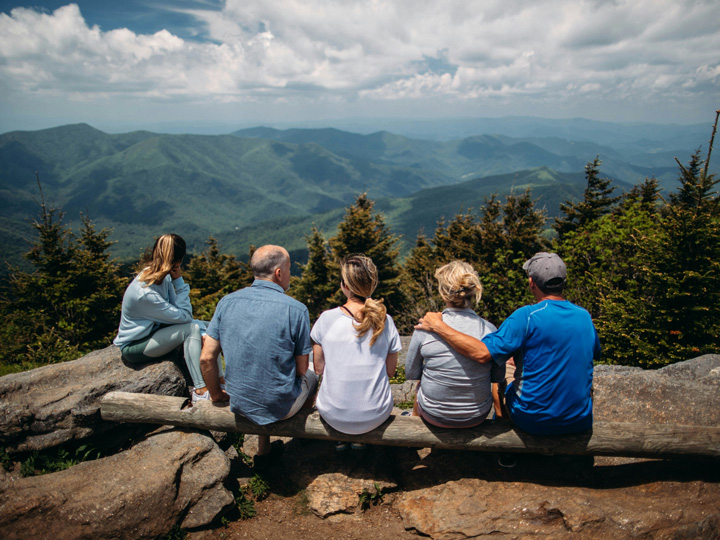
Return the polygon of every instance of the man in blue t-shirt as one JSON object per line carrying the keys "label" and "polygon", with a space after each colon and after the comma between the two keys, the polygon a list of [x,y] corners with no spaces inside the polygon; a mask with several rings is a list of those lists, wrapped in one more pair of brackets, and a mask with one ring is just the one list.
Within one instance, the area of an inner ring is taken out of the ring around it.
{"label": "man in blue t-shirt", "polygon": [[[230,409],[261,426],[293,416],[314,394],[317,387],[317,377],[313,371],[308,369],[311,347],[309,314],[305,305],[285,294],[290,282],[290,258],[288,252],[280,246],[266,245],[257,249],[251,258],[250,265],[255,279],[252,285],[223,297],[218,304],[205,336],[200,361],[202,372],[213,402],[230,401]],[[269,436],[259,436],[256,464],[259,456],[267,456],[271,450]],[[225,360],[226,391],[221,388],[216,360],[221,351]]]}
{"label": "man in blue t-shirt", "polygon": [[592,428],[592,389],[593,361],[600,358],[600,346],[598,336],[588,312],[564,299],[562,294],[566,281],[566,266],[557,254],[543,252],[535,255],[522,266],[528,276],[529,288],[538,303],[520,308],[508,317],[496,332],[487,336],[481,341],[456,331],[442,322],[441,314],[427,313],[415,328],[434,332],[460,353],[481,363],[492,361],[502,365],[513,357],[516,367],[514,381],[507,388],[505,395],[508,411],[513,422],[524,431],[540,435],[565,434],[581,432]]}

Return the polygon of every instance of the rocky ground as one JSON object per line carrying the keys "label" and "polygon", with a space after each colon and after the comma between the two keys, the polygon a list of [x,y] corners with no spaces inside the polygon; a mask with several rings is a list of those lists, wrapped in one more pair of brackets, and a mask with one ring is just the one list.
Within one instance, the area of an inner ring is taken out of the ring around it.
{"label": "rocky ground", "polygon": [[[642,460],[521,454],[514,469],[500,468],[497,454],[380,446],[337,454],[331,442],[284,439],[284,451],[271,468],[259,473],[246,465],[226,434],[210,434],[206,431],[106,422],[100,414],[100,399],[113,390],[181,396],[187,394],[186,379],[172,360],[141,366],[126,366],[113,346],[77,360],[0,378],[0,449],[14,467],[6,474],[0,467],[0,535],[9,540],[20,538],[150,540],[157,538],[197,540],[227,538],[409,538],[421,535],[443,540],[474,538],[519,538],[720,539],[720,464],[717,459]],[[594,382],[594,413],[596,422],[653,424],[707,426],[705,447],[718,455],[720,355],[708,355],[653,371],[613,366],[596,366]],[[35,453],[55,450],[63,444],[121,446],[121,451],[105,452],[105,457],[42,476],[21,477],[20,461]],[[242,520],[235,501],[250,482],[267,486],[256,490],[255,517]],[[408,383],[393,388],[396,404],[412,398]],[[249,436],[240,451],[253,456],[255,440]]]}
{"label": "rocky ground", "polygon": [[[646,460],[621,458],[517,455],[517,466],[511,469],[499,467],[496,454],[369,446],[365,451],[336,454],[332,443],[321,441],[286,440],[284,453],[276,465],[260,475],[268,484],[268,497],[254,504],[258,515],[246,520],[230,515],[228,522],[187,534],[188,540],[211,540],[223,538],[286,539],[290,533],[301,539],[390,539],[429,536],[436,539],[497,538],[623,538],[714,539],[720,537],[720,468],[716,461],[690,460]],[[382,495],[361,508],[358,492],[376,493],[379,486]],[[234,469],[238,484],[247,483],[253,471],[242,467]],[[249,437],[244,449],[253,453],[253,437]]]}

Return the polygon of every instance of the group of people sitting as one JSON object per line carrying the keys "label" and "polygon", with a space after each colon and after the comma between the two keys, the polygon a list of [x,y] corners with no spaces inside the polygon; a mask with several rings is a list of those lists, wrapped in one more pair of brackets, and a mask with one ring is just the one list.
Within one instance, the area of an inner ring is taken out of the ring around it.
{"label": "group of people sitting", "polygon": [[[181,346],[193,382],[192,401],[209,399],[215,402],[229,401],[231,410],[262,426],[291,417],[303,407],[316,407],[323,420],[340,433],[361,434],[379,427],[392,413],[393,401],[389,380],[396,370],[401,343],[398,332],[382,301],[371,297],[378,284],[378,272],[371,258],[358,253],[341,260],[339,282],[346,303],[323,313],[311,328],[307,306],[285,294],[289,287],[291,262],[288,252],[280,246],[266,245],[257,249],[249,262],[255,279],[252,285],[222,297],[209,324],[193,319],[188,286],[183,280],[181,264],[187,250],[183,238],[169,233],[156,240],[151,261],[130,284],[123,298],[121,322],[115,342],[128,362],[145,364]],[[480,425],[494,409],[497,416],[507,416],[521,430],[540,435],[582,432],[592,427],[592,363],[600,357],[599,339],[588,312],[562,298],[567,275],[565,264],[554,252],[533,255],[523,266],[536,303],[514,311],[498,329],[472,309],[481,299],[482,286],[477,272],[465,261],[453,261],[436,270],[439,292],[446,306],[442,313],[429,312],[419,320],[410,343],[405,364],[407,380],[419,380],[413,413],[432,425],[444,428],[465,428]],[[269,436],[260,436],[255,461],[270,457],[271,448]],[[337,441],[337,451],[363,446]]]}

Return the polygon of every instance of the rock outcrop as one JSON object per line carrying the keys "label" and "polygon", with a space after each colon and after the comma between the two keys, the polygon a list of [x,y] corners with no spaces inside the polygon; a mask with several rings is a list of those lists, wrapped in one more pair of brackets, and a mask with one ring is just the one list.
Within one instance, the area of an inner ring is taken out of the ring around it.
{"label": "rock outcrop", "polygon": [[[365,451],[336,453],[331,442],[285,439],[286,451],[268,474],[304,492],[309,508],[320,517],[356,512],[363,492],[395,508],[407,528],[440,540],[494,536],[502,538],[715,538],[720,537],[720,470],[716,463],[560,456],[519,455],[515,469],[499,468],[496,455],[488,453],[370,446]],[[0,531],[6,538],[152,538],[165,533],[178,523],[186,529],[208,524],[233,503],[233,495],[223,486],[244,481],[231,480],[230,461],[208,434],[161,427],[127,451],[57,473],[32,478],[5,477],[0,488]],[[100,420],[97,399],[111,390],[181,395],[187,391],[183,372],[170,360],[139,367],[125,365],[113,346],[76,361],[0,378],[0,443],[12,452],[38,450],[99,435],[106,436],[119,427]],[[594,381],[594,413],[596,421],[720,425],[720,355],[709,355],[654,371],[618,366],[597,366]],[[396,401],[412,399],[412,383],[393,388]],[[245,439],[245,453],[254,454],[255,436]]]}
{"label": "rock outcrop", "polygon": [[102,459],[81,463],[67,470],[42,476],[23,478],[5,482],[0,491],[0,532],[6,540],[50,538],[54,540],[110,538],[132,540],[157,537],[166,533],[177,523],[186,528],[198,527],[209,523],[234,501],[233,495],[222,485],[230,470],[229,460],[211,438],[205,434],[162,428],[129,450]]}
{"label": "rock outcrop", "polygon": [[[720,538],[720,470],[715,462],[669,462],[614,458],[597,458],[593,461],[585,457],[541,456],[528,455],[518,456],[516,469],[505,470],[497,466],[497,456],[455,452],[421,451],[398,453],[403,491],[396,505],[406,527],[436,539],[450,540],[491,536],[501,538],[708,538]],[[720,355],[708,355],[654,371],[618,366],[597,366],[594,379],[594,416],[596,421],[611,422],[669,423],[717,426],[720,422]]]}
{"label": "rock outcrop", "polygon": [[396,505],[402,515],[405,526],[438,540],[491,537],[496,538],[551,538],[555,539],[598,538],[628,539],[635,538],[716,538],[720,531],[720,513],[717,506],[720,496],[720,486],[694,482],[686,485],[678,482],[652,482],[643,485],[609,490],[593,490],[585,488],[548,486],[523,482],[490,482],[482,479],[466,478],[406,494]]}
{"label": "rock outcrop", "polygon": [[610,422],[629,422],[715,426],[720,425],[720,398],[717,391],[720,386],[720,355],[706,355],[701,357],[672,365],[656,370],[604,365],[596,367],[594,375],[594,405],[593,412],[595,421]]}
{"label": "rock outcrop", "polygon": [[0,378],[0,445],[10,453],[41,450],[57,446],[69,441],[82,440],[98,434],[105,434],[118,426],[101,420],[99,408],[99,399],[108,392],[116,390],[180,396],[188,390],[183,373],[173,361],[168,360],[142,365],[133,365],[124,363],[117,347],[111,346],[73,361],[47,366],[21,373],[8,375]]}

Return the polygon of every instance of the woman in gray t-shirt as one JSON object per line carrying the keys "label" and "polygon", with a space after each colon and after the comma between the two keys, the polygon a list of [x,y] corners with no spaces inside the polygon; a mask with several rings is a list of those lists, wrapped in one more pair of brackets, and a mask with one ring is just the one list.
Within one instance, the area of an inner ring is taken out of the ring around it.
{"label": "woman in gray t-shirt", "polygon": [[[481,364],[459,354],[435,334],[417,329],[411,339],[405,365],[407,380],[419,380],[414,412],[430,424],[440,427],[470,427],[480,424],[487,416],[493,404],[491,382],[500,380],[505,370],[492,362]],[[470,264],[462,261],[453,261],[435,271],[439,292],[446,305],[442,313],[444,322],[456,330],[479,339],[497,330],[495,326],[477,315],[472,308],[481,299],[482,287],[477,273]]]}

